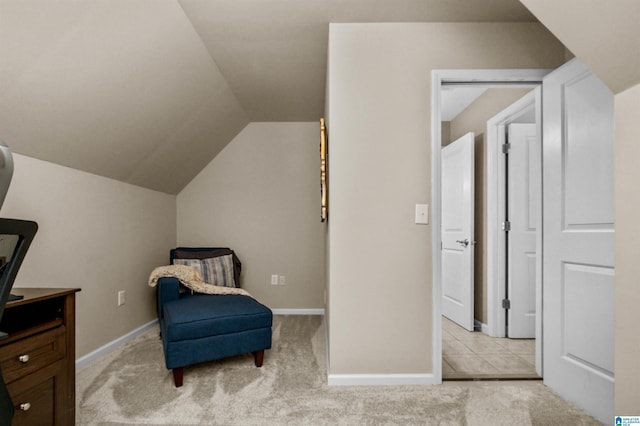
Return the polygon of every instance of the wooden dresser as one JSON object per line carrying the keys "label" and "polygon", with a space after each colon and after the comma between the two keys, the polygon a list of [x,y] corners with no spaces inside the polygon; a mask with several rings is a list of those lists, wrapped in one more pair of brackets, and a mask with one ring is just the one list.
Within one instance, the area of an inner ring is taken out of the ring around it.
{"label": "wooden dresser", "polygon": [[73,425],[75,421],[75,293],[81,289],[13,288],[12,294],[23,295],[25,299],[9,302],[6,306],[0,326],[0,331],[8,333],[8,337],[0,340],[0,364],[7,387],[15,408],[13,425]]}

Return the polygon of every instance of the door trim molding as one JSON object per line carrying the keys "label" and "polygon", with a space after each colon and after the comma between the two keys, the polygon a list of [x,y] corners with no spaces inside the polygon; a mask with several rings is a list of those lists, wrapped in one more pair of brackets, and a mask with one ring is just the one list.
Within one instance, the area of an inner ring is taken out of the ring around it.
{"label": "door trim molding", "polygon": [[[506,313],[501,307],[501,302],[505,297],[506,278],[505,271],[506,246],[500,224],[504,221],[505,201],[505,164],[501,146],[504,141],[504,133],[506,127],[532,108],[535,112],[537,133],[541,143],[542,136],[542,89],[539,85],[535,90],[529,93],[488,120],[486,129],[487,189],[487,249],[486,253],[487,263],[487,322],[488,334],[493,337],[505,337],[505,329],[501,325],[505,324]],[[536,256],[536,303],[536,373],[542,378],[542,256]],[[538,194],[538,210],[536,240],[536,252],[541,254],[542,246],[542,190]],[[542,143],[539,144],[540,165],[542,161]],[[542,188],[542,168],[540,168],[539,187]]]}
{"label": "door trim molding", "polygon": [[484,84],[498,87],[502,86],[517,87],[533,87],[541,84],[543,77],[551,71],[547,69],[504,69],[488,70],[432,70],[431,75],[432,82],[431,99],[431,179],[432,201],[432,363],[434,383],[442,383],[442,332],[441,307],[442,301],[441,238],[441,138],[441,89],[443,84]]}
{"label": "door trim molding", "polygon": [[487,308],[488,315],[487,322],[490,337],[505,337],[504,323],[506,315],[500,303],[505,296],[505,263],[506,251],[501,224],[504,220],[505,204],[505,162],[501,147],[506,126],[511,123],[531,108],[535,108],[535,104],[538,99],[535,92],[531,92],[505,109],[489,119],[486,126],[487,192],[487,281],[488,285]]}

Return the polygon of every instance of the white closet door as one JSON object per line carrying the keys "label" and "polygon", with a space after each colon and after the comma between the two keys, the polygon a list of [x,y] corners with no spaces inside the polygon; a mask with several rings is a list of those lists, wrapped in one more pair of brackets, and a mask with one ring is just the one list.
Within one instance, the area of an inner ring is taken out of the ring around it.
{"label": "white closet door", "polygon": [[548,75],[543,82],[543,298],[544,381],[549,387],[603,422],[611,423],[614,413],[614,192],[613,169],[614,132],[613,121],[613,95],[603,83],[576,59]]}
{"label": "white closet door", "polygon": [[510,307],[508,311],[508,338],[535,338],[536,314],[536,231],[538,216],[538,205],[540,174],[540,147],[535,124],[509,124],[508,129],[508,139],[510,146],[508,157],[508,216],[511,228],[508,234],[508,280]]}
{"label": "white closet door", "polygon": [[474,133],[468,133],[442,149],[442,291],[443,299],[442,310],[443,315],[471,332],[474,328],[474,213]]}

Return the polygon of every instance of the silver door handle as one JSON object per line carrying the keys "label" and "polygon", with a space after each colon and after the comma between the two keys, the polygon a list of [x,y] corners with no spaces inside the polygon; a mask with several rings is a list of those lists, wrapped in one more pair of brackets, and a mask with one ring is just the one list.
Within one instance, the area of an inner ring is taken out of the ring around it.
{"label": "silver door handle", "polygon": [[460,244],[464,247],[466,248],[469,244],[469,240],[467,239],[463,240],[456,240],[456,242]]}
{"label": "silver door handle", "polygon": [[476,240],[470,241],[467,239],[464,240],[456,240],[456,242],[460,244],[464,247],[466,248],[470,244],[474,245],[476,244]]}

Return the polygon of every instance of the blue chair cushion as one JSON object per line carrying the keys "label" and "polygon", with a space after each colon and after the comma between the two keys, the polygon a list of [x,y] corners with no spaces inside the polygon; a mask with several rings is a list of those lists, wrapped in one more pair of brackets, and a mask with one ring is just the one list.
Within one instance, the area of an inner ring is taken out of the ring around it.
{"label": "blue chair cushion", "polygon": [[165,327],[163,338],[169,342],[173,342],[241,332],[245,331],[272,327],[272,311],[251,297],[240,295],[216,295],[196,294],[186,296],[180,299],[166,303],[163,308]]}

